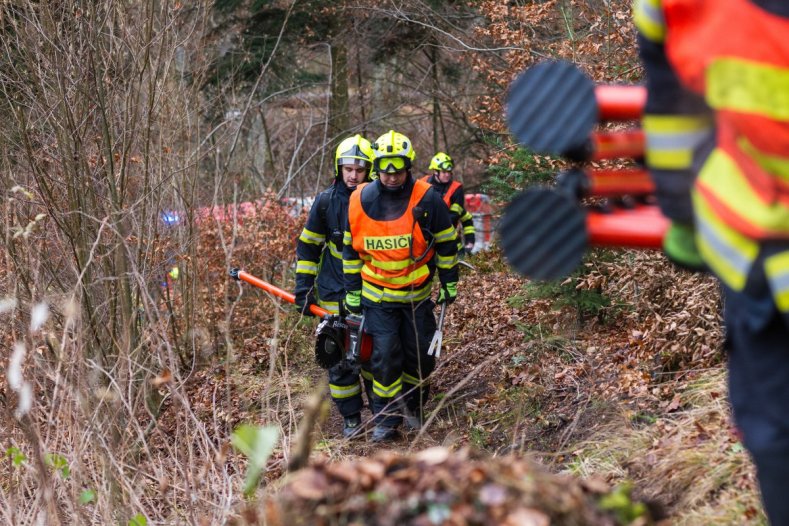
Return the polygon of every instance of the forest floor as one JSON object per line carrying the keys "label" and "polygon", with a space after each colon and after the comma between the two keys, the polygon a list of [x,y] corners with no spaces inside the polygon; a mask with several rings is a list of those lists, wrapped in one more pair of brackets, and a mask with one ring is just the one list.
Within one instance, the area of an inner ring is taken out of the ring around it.
{"label": "forest floor", "polygon": [[[446,467],[449,479],[478,461],[489,470],[479,480],[501,481],[502,472],[523,464],[545,472],[575,476],[561,483],[592,495],[625,495],[609,516],[591,519],[602,500],[584,510],[593,514],[570,518],[556,511],[568,503],[539,501],[526,512],[502,497],[483,519],[519,524],[648,524],[633,507],[640,501],[646,502],[654,517],[672,524],[763,524],[752,468],[731,424],[726,399],[717,285],[708,277],[677,272],[658,254],[634,253],[595,259],[601,262],[559,285],[530,284],[507,269],[496,251],[470,257],[477,271],[463,271],[457,300],[448,311],[441,359],[431,378],[432,396],[427,406],[426,424],[420,432],[404,432],[398,440],[380,446],[363,438],[344,440],[341,434],[342,422],[334,407],[324,412],[314,431],[310,467],[283,479],[307,399],[326,377],[312,359],[314,320],[270,309],[265,295],[249,294],[237,304],[238,317],[275,313],[278,329],[273,338],[256,330],[256,322],[235,328],[236,350],[232,369],[217,362],[195,374],[190,398],[206,420],[217,420],[216,399],[228,398],[220,423],[230,429],[240,422],[278,423],[285,438],[268,467],[268,523],[293,523],[292,509],[304,523],[361,523],[474,524],[480,496],[454,493],[445,517],[435,510],[435,462]],[[403,510],[370,498],[393,472],[405,478],[409,461],[414,464],[408,491],[425,485],[418,497],[430,502]],[[511,502],[524,502],[523,490],[503,485],[520,496]],[[327,486],[333,480],[331,506],[327,505]],[[539,514],[531,523],[522,515]],[[365,409],[363,415],[369,428],[370,413]],[[471,499],[465,508],[456,504]],[[366,504],[359,509],[360,494]]]}

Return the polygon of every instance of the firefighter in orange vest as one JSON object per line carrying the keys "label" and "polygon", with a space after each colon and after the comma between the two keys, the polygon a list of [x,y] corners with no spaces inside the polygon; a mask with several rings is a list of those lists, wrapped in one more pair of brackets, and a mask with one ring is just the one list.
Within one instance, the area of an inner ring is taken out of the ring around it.
{"label": "firefighter in orange vest", "polygon": [[351,195],[343,254],[347,309],[352,312],[364,312],[364,330],[372,336],[372,353],[369,366],[373,377],[373,411],[375,415],[372,442],[395,440],[404,416],[409,427],[418,428],[422,424],[423,407],[428,395],[427,378],[434,369],[435,361],[427,352],[436,328],[431,295],[433,277],[437,272],[441,285],[437,303],[453,302],[457,293],[457,236],[446,206],[436,191],[424,181],[414,180],[411,171],[415,153],[410,140],[399,132],[390,131],[377,139],[373,146],[375,158],[373,168],[380,178],[362,186]]}
{"label": "firefighter in orange vest", "polygon": [[646,68],[648,95],[643,124],[647,139],[646,161],[656,182],[659,204],[672,223],[663,244],[668,257],[686,267],[709,269],[722,281],[730,398],[736,424],[755,463],[765,509],[772,525],[789,525],[789,321],[789,3],[784,0],[636,0],[634,8],[641,56]]}
{"label": "firefighter in orange vest", "polygon": [[[349,198],[359,184],[368,180],[372,168],[373,152],[369,141],[359,134],[342,140],[335,151],[334,178],[332,185],[317,196],[298,240],[296,250],[297,256],[295,302],[304,314],[309,314],[309,305],[316,304],[333,314],[340,314],[340,306],[345,294],[342,258],[344,230],[346,222]],[[363,405],[359,375],[371,376],[368,372],[343,360],[328,369],[330,394],[344,420],[343,434],[347,439],[356,436],[361,430],[361,412]],[[319,337],[316,345],[333,345],[332,341]]]}
{"label": "firefighter in orange vest", "polygon": [[459,248],[460,254],[464,251],[471,252],[475,244],[475,229],[472,215],[465,208],[465,198],[463,184],[453,178],[454,163],[451,157],[443,152],[438,152],[431,160],[429,169],[434,172],[421,178],[432,185],[439,193],[446,204],[449,208],[451,220],[456,227],[462,224],[462,240],[459,239]]}

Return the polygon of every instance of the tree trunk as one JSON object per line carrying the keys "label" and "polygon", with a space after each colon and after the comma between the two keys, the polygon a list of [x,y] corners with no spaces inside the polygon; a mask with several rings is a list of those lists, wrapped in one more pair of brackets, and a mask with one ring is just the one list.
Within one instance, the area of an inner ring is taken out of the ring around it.
{"label": "tree trunk", "polygon": [[336,139],[349,128],[349,118],[348,114],[349,102],[348,79],[348,66],[347,47],[345,43],[339,40],[337,40],[331,44],[331,64],[329,118],[329,136]]}

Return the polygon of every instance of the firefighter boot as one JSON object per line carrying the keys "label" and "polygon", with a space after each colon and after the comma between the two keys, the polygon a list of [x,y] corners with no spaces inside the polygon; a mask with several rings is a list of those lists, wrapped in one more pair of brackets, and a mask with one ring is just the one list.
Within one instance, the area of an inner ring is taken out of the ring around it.
{"label": "firefighter boot", "polygon": [[382,425],[376,425],[373,430],[371,438],[371,441],[375,443],[388,442],[396,440],[398,436],[398,432],[396,428],[389,427]]}
{"label": "firefighter boot", "polygon": [[421,408],[411,411],[413,410],[406,409],[404,412],[404,422],[405,426],[408,430],[417,431],[421,430],[424,421],[423,417],[423,413]]}
{"label": "firefighter boot", "polygon": [[358,412],[357,414],[345,417],[344,418],[344,423],[343,434],[344,438],[350,439],[355,437],[359,435],[362,431],[361,416]]}

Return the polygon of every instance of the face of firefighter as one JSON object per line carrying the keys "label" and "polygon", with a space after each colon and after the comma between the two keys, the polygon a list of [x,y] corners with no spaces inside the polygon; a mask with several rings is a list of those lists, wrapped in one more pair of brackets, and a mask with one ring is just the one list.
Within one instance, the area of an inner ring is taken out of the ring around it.
{"label": "face of firefighter", "polygon": [[396,172],[389,173],[385,172],[379,172],[379,177],[382,183],[385,187],[393,189],[398,187],[404,184],[408,175],[408,169],[403,169]]}
{"label": "face of firefighter", "polygon": [[348,188],[354,188],[365,180],[367,173],[367,169],[361,165],[353,164],[342,165],[342,177],[343,181]]}
{"label": "face of firefighter", "polygon": [[445,184],[449,182],[452,178],[452,172],[450,171],[439,171],[436,177],[439,183]]}

